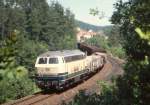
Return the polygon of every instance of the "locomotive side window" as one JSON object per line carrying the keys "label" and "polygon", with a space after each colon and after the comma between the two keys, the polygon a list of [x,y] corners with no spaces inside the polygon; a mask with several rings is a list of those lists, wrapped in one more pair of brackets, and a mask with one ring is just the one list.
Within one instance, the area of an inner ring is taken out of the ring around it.
{"label": "locomotive side window", "polygon": [[71,60],[71,56],[67,57],[64,57],[65,62],[71,62],[72,58]]}
{"label": "locomotive side window", "polygon": [[49,64],[58,64],[59,62],[58,63],[58,58],[49,58]]}
{"label": "locomotive side window", "polygon": [[39,58],[38,64],[47,64],[47,58]]}
{"label": "locomotive side window", "polygon": [[84,55],[76,55],[72,56],[64,57],[65,62],[69,62],[79,60],[84,59]]}

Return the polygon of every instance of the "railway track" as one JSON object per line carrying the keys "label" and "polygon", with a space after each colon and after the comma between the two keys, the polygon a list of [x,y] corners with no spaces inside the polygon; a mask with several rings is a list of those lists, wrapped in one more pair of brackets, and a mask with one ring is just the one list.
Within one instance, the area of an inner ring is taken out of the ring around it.
{"label": "railway track", "polygon": [[55,95],[55,93],[51,94],[44,94],[43,92],[39,92],[33,95],[28,96],[21,99],[17,100],[14,102],[12,102],[4,104],[2,105],[36,105],[36,103],[37,103],[44,100],[49,98]]}

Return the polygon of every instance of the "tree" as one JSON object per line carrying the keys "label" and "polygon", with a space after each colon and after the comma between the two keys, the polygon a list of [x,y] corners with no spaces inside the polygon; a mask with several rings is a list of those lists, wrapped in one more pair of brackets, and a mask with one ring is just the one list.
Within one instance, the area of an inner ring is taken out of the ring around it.
{"label": "tree", "polygon": [[51,35],[51,39],[48,44],[49,45],[51,50],[59,50],[68,49],[72,49],[76,47],[76,38],[75,33],[76,33],[75,29],[74,16],[68,9],[64,10],[64,8],[58,3],[53,2],[50,7],[50,13],[51,15],[49,19],[50,25],[51,23],[49,30],[50,28]]}
{"label": "tree", "polygon": [[115,26],[115,25],[110,28],[111,29],[107,28],[110,30],[105,30],[104,32],[108,37],[109,46],[116,47],[121,46],[121,44],[122,38],[120,37],[119,26]]}
{"label": "tree", "polygon": [[91,45],[99,47],[104,49],[108,49],[108,42],[104,36],[96,35],[98,36],[95,36],[92,38],[86,40],[85,42]]}
{"label": "tree", "polygon": [[[120,101],[121,104],[124,105],[131,104],[138,105],[140,104],[145,105],[149,103],[150,95],[149,97],[150,87],[149,89],[150,83],[150,74],[149,70],[150,66],[150,55],[149,50],[150,52],[149,37],[148,39],[150,29],[149,24],[150,26],[150,21],[148,21],[148,20],[150,13],[150,9],[149,4],[150,6],[150,1],[144,0],[130,0],[126,2],[124,2],[121,0],[120,1],[116,3],[115,8],[116,6],[116,10],[113,15],[111,21],[115,24],[119,25],[121,34],[124,40],[123,45],[128,56],[127,63],[125,67],[125,73],[123,77],[119,78],[117,83],[118,89],[118,97]],[[143,32],[147,38],[143,37],[142,36]]]}
{"label": "tree", "polygon": [[3,46],[0,50],[1,51],[0,56],[1,61],[0,62],[0,94],[1,94],[0,99],[0,103],[2,103],[10,99],[15,99],[20,98],[28,94],[32,94],[33,92],[33,85],[34,85],[30,79],[28,77],[28,73],[27,69],[22,66],[17,65],[16,58],[16,56],[18,52],[16,48],[16,44],[18,39],[17,39],[16,35],[18,34],[15,32],[14,32],[9,36],[10,37],[2,42]]}
{"label": "tree", "polygon": [[0,9],[1,12],[0,17],[0,40],[5,40],[5,37],[6,39],[8,35],[9,37],[14,30],[19,30],[23,35],[24,30],[25,20],[24,15],[24,11],[20,10],[18,6],[14,4],[16,3],[15,0],[10,1],[8,0],[1,0]]}
{"label": "tree", "polygon": [[38,55],[49,50],[55,50],[72,49],[76,47],[76,39],[75,35],[76,31],[75,32],[74,16],[69,9],[64,9],[58,2],[53,2],[49,5],[46,0],[0,0],[0,57],[0,95],[0,103],[6,101],[10,99],[16,99],[32,93],[34,89],[33,87],[33,83],[29,77],[29,75],[35,69],[34,65],[36,59]]}
{"label": "tree", "polygon": [[[108,38],[107,40],[107,38],[103,36],[98,35],[96,36],[95,36],[92,38],[85,40],[85,42],[91,45],[96,46],[100,48],[102,48],[106,50],[108,54],[112,54],[112,55],[123,59],[124,57],[125,59],[125,52],[122,47],[119,41],[120,41],[118,37],[117,39],[117,35],[114,35],[115,38],[110,38],[114,36],[113,35],[109,35]],[[113,42],[114,41],[116,42]]]}

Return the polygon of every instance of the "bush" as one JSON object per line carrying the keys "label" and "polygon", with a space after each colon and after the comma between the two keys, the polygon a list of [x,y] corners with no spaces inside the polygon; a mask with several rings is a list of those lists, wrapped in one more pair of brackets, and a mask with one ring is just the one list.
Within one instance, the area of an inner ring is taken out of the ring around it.
{"label": "bush", "polygon": [[85,42],[91,45],[99,47],[105,49],[108,53],[113,55],[114,56],[124,59],[125,57],[125,52],[121,45],[121,44],[116,45],[116,43],[114,46],[113,42],[110,41],[105,38],[105,37],[97,35],[98,36],[95,36],[92,38],[86,40]]}
{"label": "bush", "polygon": [[1,88],[0,95],[1,93],[0,98],[0,103],[2,103],[6,102],[10,100],[14,100],[25,96],[28,95],[33,94],[34,92],[34,86],[35,84],[31,81],[33,80],[31,80],[26,76],[25,76],[21,78],[10,78],[12,79],[8,78],[3,79],[5,80],[0,81],[0,90]]}
{"label": "bush", "polygon": [[110,53],[114,56],[124,59],[125,57],[125,53],[124,49],[120,46],[121,47],[112,47],[108,49],[109,53]]}
{"label": "bush", "polygon": [[115,88],[115,85],[113,84],[109,84],[105,82],[99,82],[99,84],[101,87],[101,94],[95,94],[97,93],[92,94],[88,94],[83,90],[80,91],[70,103],[66,104],[67,105],[118,105],[118,103],[117,99],[115,95],[115,90],[114,92]]}

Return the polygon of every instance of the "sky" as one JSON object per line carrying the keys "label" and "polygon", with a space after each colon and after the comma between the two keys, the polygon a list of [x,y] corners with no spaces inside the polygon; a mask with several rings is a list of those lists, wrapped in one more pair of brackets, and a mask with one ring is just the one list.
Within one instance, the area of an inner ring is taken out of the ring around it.
{"label": "sky", "polygon": [[[117,2],[119,0],[53,0],[54,1],[58,1],[64,8],[68,8],[70,9],[73,14],[74,12],[75,18],[75,19],[88,23],[99,26],[104,26],[112,24],[109,21],[110,18],[113,13],[114,9],[114,8],[113,4]],[[100,20],[98,16],[92,16],[90,13],[90,8],[94,8],[92,9],[98,8],[99,11],[103,11],[104,13],[104,17],[101,19]],[[48,0],[50,1],[52,0],[50,0]]]}

